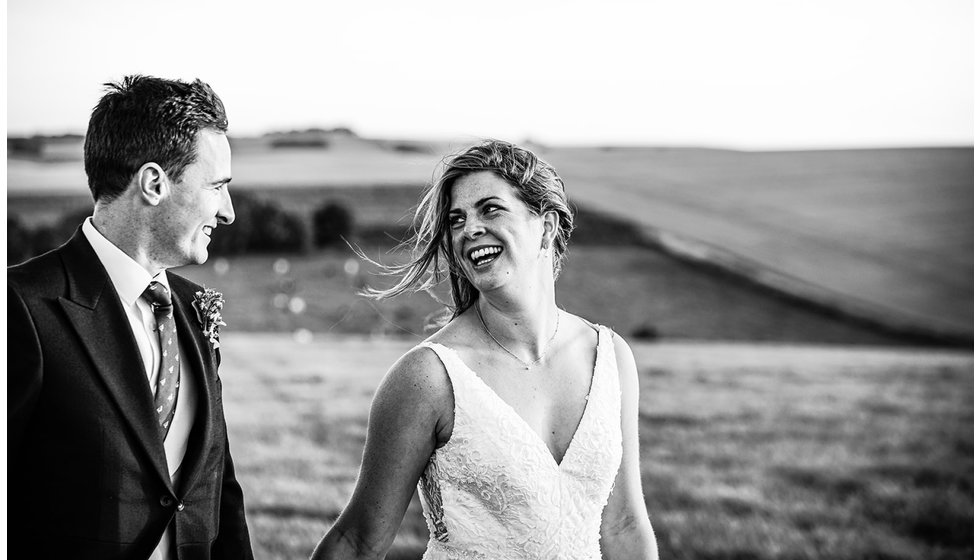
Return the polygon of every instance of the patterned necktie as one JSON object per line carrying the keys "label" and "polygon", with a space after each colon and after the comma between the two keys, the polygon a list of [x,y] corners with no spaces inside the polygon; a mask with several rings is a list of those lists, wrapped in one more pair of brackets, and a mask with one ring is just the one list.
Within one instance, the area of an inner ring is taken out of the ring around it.
{"label": "patterned necktie", "polygon": [[149,303],[154,313],[161,355],[157,386],[154,401],[154,408],[165,439],[171,425],[175,410],[179,386],[180,366],[175,323],[173,319],[173,308],[169,291],[163,284],[153,281],[142,294],[143,299]]}

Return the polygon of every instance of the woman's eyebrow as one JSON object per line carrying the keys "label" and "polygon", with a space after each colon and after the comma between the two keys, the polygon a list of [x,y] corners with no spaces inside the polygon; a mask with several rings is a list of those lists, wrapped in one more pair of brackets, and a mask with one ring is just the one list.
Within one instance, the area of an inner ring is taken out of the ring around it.
{"label": "woman's eyebrow", "polygon": [[[503,202],[504,201],[500,197],[492,196],[485,197],[476,201],[473,206],[477,207],[481,206],[487,202],[495,200]],[[462,213],[462,210],[459,208],[453,208],[449,210],[449,214],[456,213]]]}

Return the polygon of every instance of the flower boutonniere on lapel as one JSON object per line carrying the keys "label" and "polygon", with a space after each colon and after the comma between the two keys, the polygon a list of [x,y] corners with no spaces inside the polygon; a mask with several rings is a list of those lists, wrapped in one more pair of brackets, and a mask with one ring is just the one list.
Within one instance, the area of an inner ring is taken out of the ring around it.
{"label": "flower boutonniere on lapel", "polygon": [[196,291],[193,305],[203,332],[208,338],[214,349],[220,348],[219,335],[220,327],[227,325],[222,319],[221,314],[224,302],[222,293],[216,291],[205,286],[203,291]]}

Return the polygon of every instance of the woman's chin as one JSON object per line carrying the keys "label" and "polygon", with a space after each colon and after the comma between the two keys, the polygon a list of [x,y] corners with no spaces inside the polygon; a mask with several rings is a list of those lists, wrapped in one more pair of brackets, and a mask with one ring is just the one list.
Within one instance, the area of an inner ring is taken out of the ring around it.
{"label": "woman's chin", "polygon": [[480,268],[468,267],[466,271],[466,277],[474,286],[478,286],[486,282],[495,275],[487,268]]}
{"label": "woman's chin", "polygon": [[473,286],[482,293],[497,290],[504,288],[514,279],[514,275],[507,270],[486,270],[475,273],[469,270],[468,279]]}

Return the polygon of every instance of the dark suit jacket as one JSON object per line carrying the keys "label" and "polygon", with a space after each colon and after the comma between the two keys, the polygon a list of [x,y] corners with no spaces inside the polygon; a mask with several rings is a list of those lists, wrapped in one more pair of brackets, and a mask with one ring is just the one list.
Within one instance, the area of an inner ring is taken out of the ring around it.
{"label": "dark suit jacket", "polygon": [[94,251],[79,228],[68,244],[8,270],[8,551],[10,558],[147,559],[170,522],[175,519],[177,549],[180,560],[217,558],[252,559],[241,488],[236,479],[229,451],[217,368],[220,358],[201,330],[192,302],[199,286],[168,272],[174,301],[174,314],[182,351],[190,366],[181,378],[196,383],[200,397],[181,472],[183,481],[175,489],[168,473],[161,431],[152,412],[152,395],[133,334],[112,283]]}

